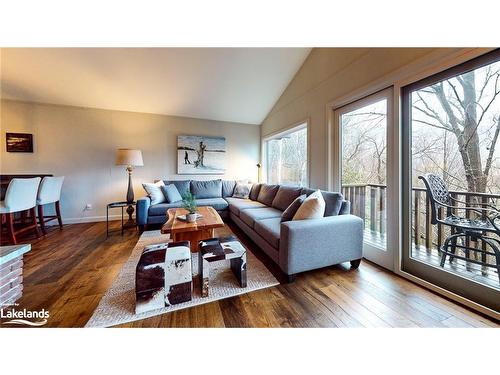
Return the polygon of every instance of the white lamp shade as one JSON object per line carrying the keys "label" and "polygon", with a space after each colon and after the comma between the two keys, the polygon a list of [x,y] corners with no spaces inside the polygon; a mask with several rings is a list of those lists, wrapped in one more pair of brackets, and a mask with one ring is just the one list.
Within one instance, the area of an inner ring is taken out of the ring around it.
{"label": "white lamp shade", "polygon": [[116,160],[115,165],[139,166],[144,166],[143,161],[142,154],[141,150],[135,149],[117,149],[116,154]]}

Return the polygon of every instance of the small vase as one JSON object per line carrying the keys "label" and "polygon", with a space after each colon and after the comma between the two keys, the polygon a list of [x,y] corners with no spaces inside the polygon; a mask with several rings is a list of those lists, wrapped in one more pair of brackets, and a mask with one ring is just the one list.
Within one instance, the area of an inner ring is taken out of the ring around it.
{"label": "small vase", "polygon": [[187,222],[191,223],[195,222],[197,218],[197,214],[195,213],[188,213],[186,216],[186,218]]}

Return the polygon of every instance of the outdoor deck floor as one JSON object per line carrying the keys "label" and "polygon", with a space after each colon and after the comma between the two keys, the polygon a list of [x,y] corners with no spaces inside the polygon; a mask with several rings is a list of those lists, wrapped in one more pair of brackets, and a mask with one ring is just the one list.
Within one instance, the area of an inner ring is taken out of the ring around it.
{"label": "outdoor deck floor", "polygon": [[[451,264],[448,257],[443,269],[447,271],[452,272],[461,276],[478,282],[493,288],[500,290],[500,283],[498,277],[498,273],[496,269],[491,267],[486,267],[459,259],[454,259]],[[412,245],[412,257],[418,260],[435,266],[439,266],[441,257],[437,249],[428,250],[424,245],[418,246]],[[371,243],[384,248],[386,247],[386,237],[377,232],[373,232],[368,229],[365,229],[364,238],[366,242]]]}

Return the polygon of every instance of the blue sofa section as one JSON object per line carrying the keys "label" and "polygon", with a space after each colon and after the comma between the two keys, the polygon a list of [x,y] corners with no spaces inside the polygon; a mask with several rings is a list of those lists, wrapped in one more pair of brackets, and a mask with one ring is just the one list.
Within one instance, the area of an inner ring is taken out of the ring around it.
{"label": "blue sofa section", "polygon": [[[340,193],[321,191],[326,203],[325,217],[317,219],[281,222],[281,213],[298,194],[311,194],[315,190],[306,188],[260,184],[254,184],[249,199],[233,198],[232,193],[237,181],[223,180],[198,181],[194,180],[184,180],[180,181],[163,181],[167,184],[174,183],[182,195],[188,190],[194,195],[199,206],[213,206],[223,218],[229,218],[259,246],[281,269],[286,274],[291,276],[297,273],[350,261],[352,266],[357,267],[362,256],[363,222],[359,217],[350,214],[350,202],[343,199]],[[166,212],[168,208],[181,207],[182,202],[166,203],[152,205],[149,196],[137,200],[136,220],[141,229],[150,224],[164,224],[167,220]]]}

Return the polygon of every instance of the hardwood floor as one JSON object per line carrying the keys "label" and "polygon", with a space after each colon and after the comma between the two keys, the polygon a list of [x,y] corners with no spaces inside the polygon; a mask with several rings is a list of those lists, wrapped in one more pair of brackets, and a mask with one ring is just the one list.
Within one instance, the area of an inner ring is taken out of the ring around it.
{"label": "hardwood floor", "polygon": [[[350,270],[347,264],[336,266],[297,275],[295,283],[281,285],[239,296],[122,325],[120,327],[499,327],[498,323],[444,298],[364,260],[358,270]],[[28,239],[23,242],[32,242],[32,251],[25,256],[24,291],[18,309],[38,310],[44,308],[51,313],[46,327],[83,327],[125,262],[138,239],[138,232],[131,230],[126,231],[123,237],[116,232],[106,239],[106,223],[101,223],[66,225],[63,230],[53,229],[41,240]],[[265,260],[265,256],[234,226],[228,225],[258,257]],[[271,270],[284,283],[282,277],[273,266]],[[118,230],[118,222],[114,222],[111,227]]]}

